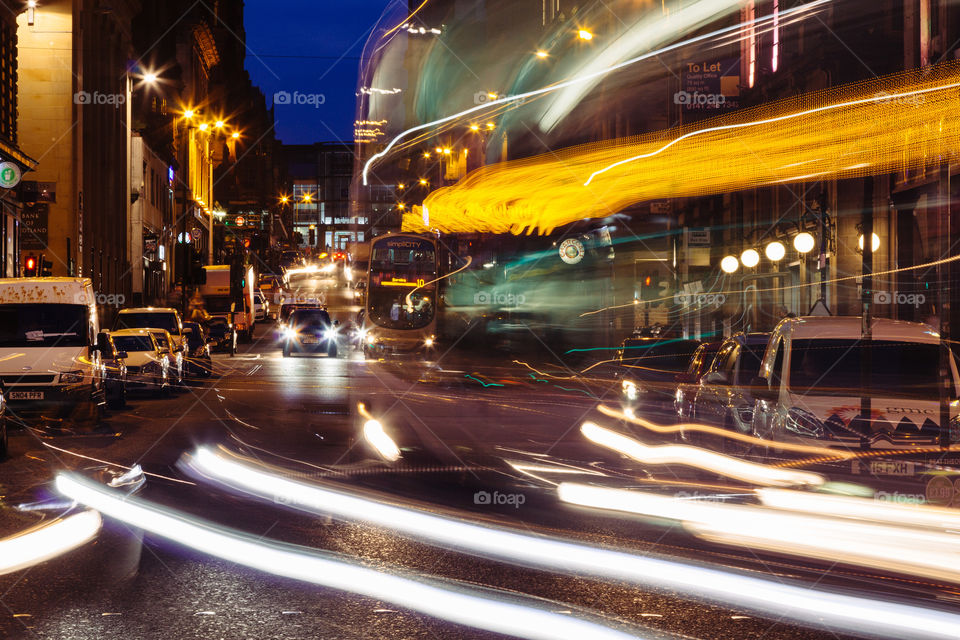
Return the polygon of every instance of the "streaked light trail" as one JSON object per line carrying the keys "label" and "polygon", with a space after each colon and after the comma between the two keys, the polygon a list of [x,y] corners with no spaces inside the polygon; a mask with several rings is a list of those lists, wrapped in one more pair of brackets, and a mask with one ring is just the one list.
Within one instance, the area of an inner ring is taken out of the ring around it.
{"label": "streaked light trail", "polygon": [[77,548],[92,540],[98,533],[101,527],[101,518],[97,512],[87,510],[53,521],[4,539],[0,539],[0,575],[21,570],[51,559]]}

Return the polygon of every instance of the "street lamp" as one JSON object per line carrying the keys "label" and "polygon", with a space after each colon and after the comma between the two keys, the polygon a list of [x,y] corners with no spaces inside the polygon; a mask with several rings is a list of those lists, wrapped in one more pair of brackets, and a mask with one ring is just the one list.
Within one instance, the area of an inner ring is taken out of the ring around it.
{"label": "street lamp", "polygon": [[578,36],[581,40],[588,41],[592,40],[594,36],[590,31],[581,28],[578,32]]}
{"label": "street lamp", "polygon": [[740,262],[746,267],[751,268],[756,267],[760,260],[759,253],[753,248],[743,251],[740,257]]}
{"label": "street lamp", "polygon": [[421,178],[418,183],[422,186],[426,186],[428,185],[428,181],[425,179]]}
{"label": "street lamp", "polygon": [[[875,252],[879,249],[880,245],[880,239],[878,235],[874,233],[872,235],[872,251]],[[864,249],[864,237],[862,233],[858,238],[858,246],[861,253]]]}
{"label": "street lamp", "polygon": [[800,232],[794,239],[793,244],[795,249],[801,254],[809,253],[815,247],[815,239],[812,234],[805,232]]}
{"label": "street lamp", "polygon": [[765,250],[765,254],[767,258],[774,262],[778,262],[785,257],[786,251],[785,247],[780,241],[775,241],[768,244]]}
{"label": "street lamp", "polygon": [[728,274],[734,273],[739,267],[739,263],[736,257],[731,255],[728,255],[721,260],[720,266],[723,271]]}
{"label": "street lamp", "polygon": [[205,132],[209,129],[209,125],[206,123],[201,123],[198,127],[199,131]]}
{"label": "street lamp", "polygon": [[536,52],[536,56],[541,59],[545,59],[549,56],[548,52],[547,52],[543,50],[539,50]]}
{"label": "street lamp", "polygon": [[231,134],[231,138],[235,139],[239,139],[240,137],[240,133],[235,131]]}

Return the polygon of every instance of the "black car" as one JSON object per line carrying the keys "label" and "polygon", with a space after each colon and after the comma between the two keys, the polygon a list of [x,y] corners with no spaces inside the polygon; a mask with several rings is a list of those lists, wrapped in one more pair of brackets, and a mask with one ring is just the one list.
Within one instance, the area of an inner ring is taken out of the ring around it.
{"label": "black car", "polygon": [[125,362],[127,356],[126,352],[118,349],[110,333],[102,332],[97,339],[100,348],[101,362],[104,367],[104,385],[108,404],[112,407],[121,407],[126,405],[127,391],[127,368]]}
{"label": "black car", "polygon": [[751,380],[758,375],[769,337],[769,333],[738,333],[723,342],[708,371],[700,380],[692,408],[692,418],[698,422],[714,425],[748,434],[752,428],[754,400],[748,390]]}
{"label": "black car", "polygon": [[337,344],[337,328],[340,323],[332,321],[326,309],[295,309],[284,327],[283,342],[283,357],[289,357],[292,352],[326,352],[329,357],[336,357],[338,353]]}
{"label": "black car", "polygon": [[188,375],[194,375],[200,377],[210,377],[212,370],[212,360],[210,350],[210,339],[205,329],[201,324],[194,322],[183,322],[183,328],[187,346],[186,355]]}
{"label": "black car", "polygon": [[677,375],[687,370],[694,354],[703,342],[695,339],[649,338],[628,338],[618,347],[616,364],[622,402],[625,410],[637,414],[642,413],[654,420],[673,420]]}
{"label": "black car", "polygon": [[207,324],[209,343],[212,349],[220,352],[235,353],[237,341],[237,334],[233,326],[226,318],[220,317],[213,317]]}

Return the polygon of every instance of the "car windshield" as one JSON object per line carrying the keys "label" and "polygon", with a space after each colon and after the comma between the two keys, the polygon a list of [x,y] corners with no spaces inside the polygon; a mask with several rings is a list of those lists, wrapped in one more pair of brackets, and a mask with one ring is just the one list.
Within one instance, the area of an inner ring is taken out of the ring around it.
{"label": "car windshield", "polygon": [[155,333],[153,335],[161,351],[166,351],[169,346],[169,341],[166,335]]}
{"label": "car windshield", "polygon": [[[925,398],[936,400],[939,376],[940,346],[936,344],[912,343],[883,340],[873,340],[868,344],[860,340],[824,339],[793,340],[790,370],[790,390],[799,394],[817,394],[858,395],[865,392],[871,395]],[[869,366],[864,361],[869,357]]]}
{"label": "car windshield", "polygon": [[164,329],[175,335],[179,333],[179,329],[177,323],[175,314],[162,312],[135,312],[131,313],[122,313],[118,315],[115,329],[149,328]]}
{"label": "car windshield", "polygon": [[148,336],[133,335],[129,336],[121,336],[112,337],[118,351],[137,352],[153,351],[154,347],[152,342]]}
{"label": "car windshield", "polygon": [[[335,639],[522,640],[960,640],[960,375],[950,349],[960,355],[960,0],[0,0],[0,640]],[[103,336],[145,333],[163,352],[137,353],[129,337],[115,340],[128,362],[112,360]]]}
{"label": "car windshield", "polygon": [[87,308],[81,305],[61,304],[0,304],[0,348],[49,347],[72,347],[85,346],[89,344],[87,317]]}
{"label": "car windshield", "polygon": [[298,309],[293,312],[290,318],[290,324],[296,326],[308,326],[327,327],[331,326],[331,321],[330,317],[326,311],[317,309]]}

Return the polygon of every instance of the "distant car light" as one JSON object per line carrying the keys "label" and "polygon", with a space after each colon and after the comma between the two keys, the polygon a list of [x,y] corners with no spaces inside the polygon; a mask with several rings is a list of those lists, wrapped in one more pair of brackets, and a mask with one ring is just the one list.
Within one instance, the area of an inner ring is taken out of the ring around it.
{"label": "distant car light", "polygon": [[424,340],[424,343],[425,347],[430,348],[434,346],[434,339],[433,337],[429,337]]}

